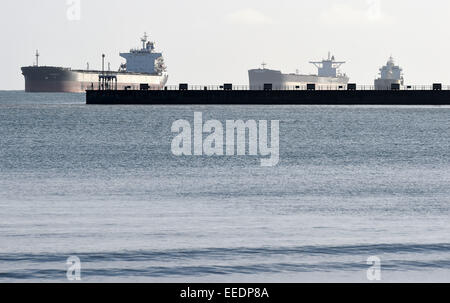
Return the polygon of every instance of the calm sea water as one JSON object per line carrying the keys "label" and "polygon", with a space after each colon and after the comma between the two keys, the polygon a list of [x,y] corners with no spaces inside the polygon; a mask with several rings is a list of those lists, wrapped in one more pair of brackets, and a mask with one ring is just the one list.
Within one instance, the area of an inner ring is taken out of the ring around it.
{"label": "calm sea water", "polygon": [[[67,257],[80,257],[82,280],[90,282],[116,281],[183,282],[337,282],[344,281],[367,282],[367,258],[374,255],[381,259],[382,281],[407,282],[450,281],[450,108],[442,107],[186,106],[85,106],[83,94],[26,94],[22,92],[0,92],[0,281],[66,281]],[[203,112],[204,119],[280,120],[280,163],[277,167],[262,168],[257,157],[174,157],[171,152],[171,124],[180,118],[192,121],[195,110]]]}

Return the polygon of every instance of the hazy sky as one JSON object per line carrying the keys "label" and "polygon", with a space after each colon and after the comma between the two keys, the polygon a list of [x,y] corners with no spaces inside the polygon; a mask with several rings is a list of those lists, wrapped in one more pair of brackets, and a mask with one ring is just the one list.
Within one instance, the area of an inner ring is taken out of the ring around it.
{"label": "hazy sky", "polygon": [[312,73],[316,70],[307,61],[322,59],[330,51],[340,60],[348,61],[341,69],[350,76],[352,82],[363,84],[372,84],[380,66],[384,64],[391,53],[404,70],[406,82],[412,84],[428,84],[434,82],[450,83],[450,0],[414,0],[320,0],[310,1],[288,0],[229,0],[225,1],[205,0],[146,0],[80,0],[80,20],[72,20],[77,18],[76,0],[16,0],[2,2],[0,13],[2,67],[0,73],[0,89],[23,89],[24,81],[19,67],[33,64],[35,50],[40,49],[40,64],[80,68],[85,68],[88,61],[92,69],[101,67],[101,52],[105,53],[113,68],[117,69],[122,60],[117,54],[140,45],[139,39],[146,30],[165,56],[169,74],[169,84],[184,82],[195,84],[217,84],[228,82],[239,84],[248,84],[247,69],[258,67],[265,60],[269,68],[280,69],[285,72],[293,72],[297,69],[305,73]]}

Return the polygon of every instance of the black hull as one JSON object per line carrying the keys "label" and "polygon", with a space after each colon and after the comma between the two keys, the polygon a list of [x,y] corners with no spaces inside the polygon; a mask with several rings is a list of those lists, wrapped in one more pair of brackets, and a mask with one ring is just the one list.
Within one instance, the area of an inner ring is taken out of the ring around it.
{"label": "black hull", "polygon": [[411,90],[389,91],[348,91],[344,90],[328,91],[227,91],[220,90],[214,91],[199,91],[195,90],[185,91],[157,91],[153,90],[145,91],[100,91],[87,91],[86,98],[86,104],[123,105],[450,105],[450,90]]}

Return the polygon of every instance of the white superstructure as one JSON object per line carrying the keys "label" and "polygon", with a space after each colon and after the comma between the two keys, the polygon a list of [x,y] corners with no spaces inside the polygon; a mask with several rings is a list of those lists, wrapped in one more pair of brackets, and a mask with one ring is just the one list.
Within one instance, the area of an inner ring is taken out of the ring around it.
{"label": "white superstructure", "polygon": [[318,68],[318,76],[321,77],[326,77],[335,78],[339,77],[338,70],[342,65],[346,63],[345,61],[339,61],[341,62],[335,61],[335,56],[331,56],[331,53],[328,53],[328,59],[323,60],[319,62],[317,62],[311,61],[310,63],[314,65]]}
{"label": "white superstructure", "polygon": [[146,33],[145,33],[143,38],[141,38],[142,45],[142,49],[133,49],[128,53],[120,53],[120,56],[126,59],[126,64],[122,65],[122,69],[126,70],[127,72],[134,73],[154,74],[158,75],[162,75],[166,70],[162,53],[155,52],[155,47],[154,42],[148,41],[148,37]]}
{"label": "white superstructure", "polygon": [[400,89],[404,84],[403,71],[400,67],[396,65],[392,56],[391,56],[385,66],[380,69],[380,77],[375,80],[374,84],[376,90],[389,90],[392,88],[392,84],[396,84],[400,85]]}

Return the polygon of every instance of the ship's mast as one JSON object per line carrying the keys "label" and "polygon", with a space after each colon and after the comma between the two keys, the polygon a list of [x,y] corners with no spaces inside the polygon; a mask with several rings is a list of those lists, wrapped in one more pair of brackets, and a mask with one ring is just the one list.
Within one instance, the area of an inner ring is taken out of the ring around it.
{"label": "ship's mast", "polygon": [[144,32],[144,35],[141,39],[141,41],[143,45],[142,49],[145,49],[146,48],[146,44],[148,40],[148,36],[146,32]]}
{"label": "ship's mast", "polygon": [[106,74],[104,72],[105,55],[105,54],[102,54],[102,75]]}
{"label": "ship's mast", "polygon": [[39,57],[40,55],[38,50],[36,50],[36,55],[35,53],[36,59],[36,67],[40,66],[39,65]]}

